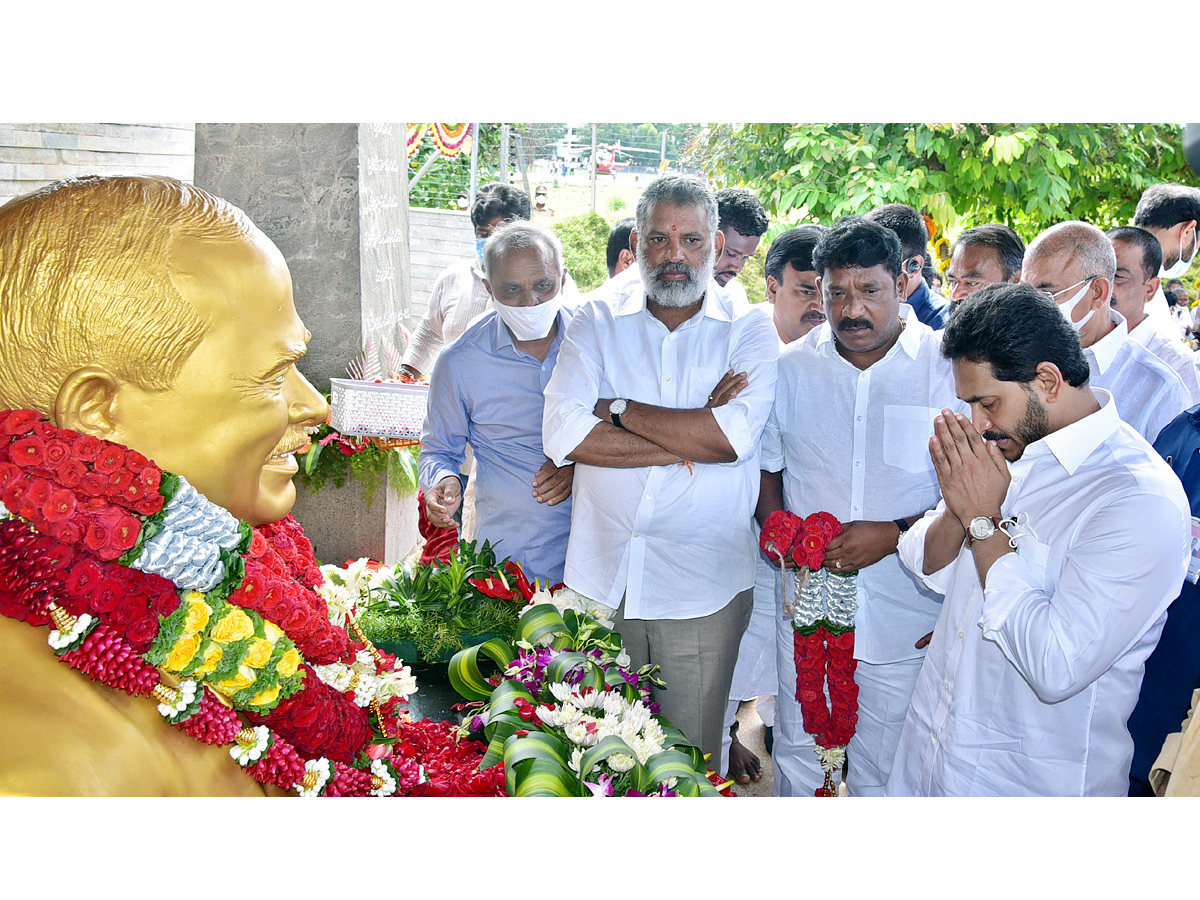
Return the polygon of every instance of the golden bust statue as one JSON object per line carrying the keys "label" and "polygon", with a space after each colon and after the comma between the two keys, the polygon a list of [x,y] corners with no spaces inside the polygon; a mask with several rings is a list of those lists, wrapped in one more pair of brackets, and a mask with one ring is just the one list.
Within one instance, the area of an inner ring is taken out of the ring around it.
{"label": "golden bust statue", "polygon": [[[122,444],[186,479],[210,500],[253,525],[277,521],[288,513],[295,500],[293,451],[306,443],[306,427],[324,422],[328,406],[296,368],[310,337],[295,310],[289,271],[280,251],[238,208],[188,184],[158,177],[92,177],[58,182],[0,208],[0,409],[30,408],[47,414],[54,425]],[[163,723],[152,702],[112,690],[57,662],[46,644],[46,631],[0,616],[0,794],[261,794],[263,789],[232,760],[226,747],[204,745]]]}

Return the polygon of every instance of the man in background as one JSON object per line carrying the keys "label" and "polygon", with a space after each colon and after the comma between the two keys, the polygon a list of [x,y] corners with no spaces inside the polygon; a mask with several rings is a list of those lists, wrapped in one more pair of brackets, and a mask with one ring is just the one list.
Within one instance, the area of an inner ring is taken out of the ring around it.
{"label": "man in background", "polygon": [[1025,245],[1012,227],[997,223],[988,223],[965,230],[954,243],[947,273],[950,301],[955,304],[988,284],[1020,282]]}
{"label": "man in background", "polygon": [[725,291],[736,308],[744,310],[749,304],[744,288],[733,281],[742,270],[747,260],[755,255],[762,237],[770,224],[764,208],[752,192],[742,188],[727,188],[716,192],[719,220],[719,228],[724,238],[724,248],[717,258],[713,275],[715,281]]}
{"label": "man in background", "polygon": [[923,215],[913,207],[902,203],[892,203],[875,208],[866,214],[865,218],[892,230],[900,240],[903,255],[902,270],[908,277],[904,300],[919,320],[935,331],[944,328],[950,312],[950,305],[946,298],[932,292],[921,273],[926,264],[932,258],[928,243],[929,234]]}

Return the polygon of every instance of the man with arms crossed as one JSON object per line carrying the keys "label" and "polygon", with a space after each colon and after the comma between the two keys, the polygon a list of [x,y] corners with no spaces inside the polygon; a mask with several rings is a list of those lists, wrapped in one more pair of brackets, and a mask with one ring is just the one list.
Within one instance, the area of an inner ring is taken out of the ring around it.
{"label": "man with arms crossed", "polygon": [[945,598],[908,714],[888,785],[888,795],[1040,795],[1121,796],[1126,793],[1133,746],[1125,724],[1137,698],[1145,660],[1157,642],[1169,603],[1176,597],[1186,570],[1190,533],[1190,510],[1179,480],[1147,442],[1118,417],[1112,395],[1089,384],[1089,370],[1077,336],[1051,301],[1025,284],[985,287],[957,307],[943,338],[943,354],[953,362],[957,395],[971,407],[971,418],[943,410],[928,444],[944,500],[900,541],[903,564]]}
{"label": "man with arms crossed", "polygon": [[728,301],[709,289],[713,264],[723,245],[713,194],[696,177],[663,175],[646,189],[637,206],[636,255],[644,288],[612,301],[586,303],[573,319],[547,390],[543,432],[547,456],[558,465],[575,462],[574,502],[565,576],[567,586],[617,610],[616,625],[634,667],[658,663],[666,688],[654,691],[664,716],[718,763],[723,721],[739,640],[751,616],[756,544],[750,521],[757,493],[759,441],[774,393],[778,338],[761,308],[737,316]]}

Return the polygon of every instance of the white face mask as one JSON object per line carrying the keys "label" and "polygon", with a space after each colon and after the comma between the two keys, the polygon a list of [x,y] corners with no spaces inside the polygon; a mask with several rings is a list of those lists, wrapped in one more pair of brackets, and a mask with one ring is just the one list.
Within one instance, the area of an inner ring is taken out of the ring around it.
{"label": "white face mask", "polygon": [[1160,268],[1160,278],[1176,278],[1182,275],[1187,271],[1200,248],[1200,227],[1193,228],[1193,247],[1191,256],[1185,260],[1183,256],[1183,243],[1182,230],[1180,236],[1180,257],[1170,268]]}
{"label": "white face mask", "polygon": [[517,341],[532,341],[544,338],[549,334],[562,303],[561,292],[552,298],[534,306],[508,306],[493,299],[491,304]]}
{"label": "white face mask", "polygon": [[1074,309],[1090,289],[1093,279],[1088,278],[1083,284],[1079,291],[1070,299],[1059,304],[1059,309],[1069,324],[1079,333],[1095,312],[1095,308],[1091,310],[1079,321],[1073,321],[1072,316]]}

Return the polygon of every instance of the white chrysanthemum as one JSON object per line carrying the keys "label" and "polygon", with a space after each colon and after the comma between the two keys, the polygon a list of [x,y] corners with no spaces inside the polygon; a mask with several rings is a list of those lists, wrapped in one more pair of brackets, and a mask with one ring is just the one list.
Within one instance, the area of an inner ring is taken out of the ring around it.
{"label": "white chrysanthemum", "polygon": [[559,711],[543,705],[537,708],[536,713],[542,722],[552,728],[559,726],[561,717]]}
{"label": "white chrysanthemum", "polygon": [[561,682],[555,682],[549,685],[549,689],[552,695],[561,703],[567,703],[570,696],[575,692],[575,688],[571,685]]}
{"label": "white chrysanthemum", "polygon": [[594,727],[589,729],[589,725],[595,726],[591,720],[581,720],[565,725],[564,733],[574,744],[585,747],[593,746],[599,738]]}
{"label": "white chrysanthemum", "polygon": [[617,716],[621,716],[626,712],[628,705],[623,696],[614,690],[603,694],[603,708],[606,715]]}
{"label": "white chrysanthemum", "polygon": [[299,781],[295,786],[300,796],[305,797],[319,796],[321,792],[329,780],[331,771],[331,762],[326,758],[317,758],[305,762],[305,775],[313,774],[317,776],[313,787],[307,788]]}
{"label": "white chrysanthemum", "polygon": [[584,748],[576,746],[572,750],[571,757],[569,761],[569,766],[571,770],[577,773],[580,771],[582,757],[584,753]]}
{"label": "white chrysanthemum", "polygon": [[665,735],[660,724],[657,719],[651,718],[642,726],[642,735],[645,740],[656,745],[660,750],[665,740]]}
{"label": "white chrysanthemum", "polygon": [[607,763],[612,770],[617,773],[623,773],[632,769],[635,765],[637,761],[634,757],[623,753],[614,753],[608,757]]}
{"label": "white chrysanthemum", "polygon": [[581,693],[572,698],[571,702],[577,705],[582,709],[586,710],[595,709],[603,709],[607,692],[594,690],[590,690],[585,693]]}
{"label": "white chrysanthemum", "polygon": [[629,719],[625,719],[621,723],[620,729],[617,734],[628,744],[637,739],[641,739],[642,733],[641,728],[637,722]]}
{"label": "white chrysanthemum", "polygon": [[581,710],[570,704],[562,704],[558,710],[558,723],[556,727],[564,727],[567,725],[574,724],[582,720],[583,714]]}
{"label": "white chrysanthemum", "polygon": [[629,721],[635,724],[639,730],[643,729],[651,720],[652,716],[649,710],[640,699],[628,706],[624,713],[624,718]]}

